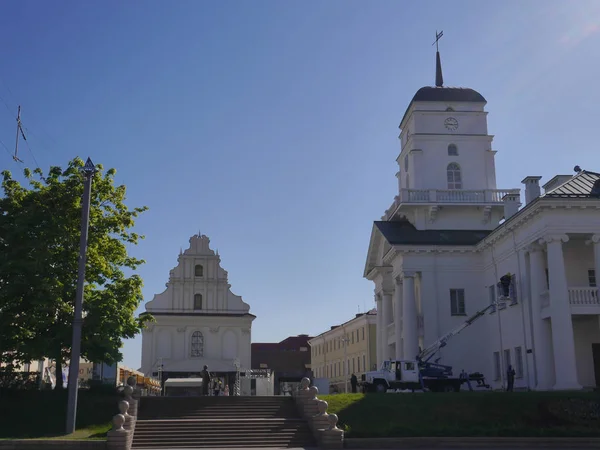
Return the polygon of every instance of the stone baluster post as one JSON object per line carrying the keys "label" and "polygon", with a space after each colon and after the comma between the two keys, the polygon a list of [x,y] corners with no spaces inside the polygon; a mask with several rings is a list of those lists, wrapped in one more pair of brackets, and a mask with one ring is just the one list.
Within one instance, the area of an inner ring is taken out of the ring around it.
{"label": "stone baluster post", "polygon": [[133,389],[131,386],[127,385],[124,389],[124,395],[125,399],[128,403],[129,407],[128,411],[130,415],[135,417],[136,418],[137,418],[138,412],[138,400],[134,399],[132,395],[133,395]]}
{"label": "stone baluster post", "polygon": [[309,394],[309,390],[310,380],[306,377],[301,380],[296,396],[296,406],[301,416],[305,415],[304,414],[304,405],[306,401]]}
{"label": "stone baluster post", "polygon": [[318,413],[314,415],[311,422],[313,433],[318,436],[320,432],[319,430],[323,430],[329,427],[329,415],[327,412],[328,404],[325,400],[316,400],[317,405]]}
{"label": "stone baluster post", "polygon": [[113,426],[112,430],[107,433],[107,450],[128,450],[130,442],[130,432],[123,427],[126,420],[125,416],[121,414],[118,414],[113,417]]}
{"label": "stone baluster post", "polygon": [[320,432],[319,443],[323,448],[334,449],[342,449],[344,446],[344,431],[338,428],[337,429],[338,417],[336,414],[331,414],[327,416],[329,422],[329,426],[325,429]]}
{"label": "stone baluster post", "polygon": [[309,388],[303,407],[303,417],[309,421],[314,415],[318,413],[317,401],[318,389],[315,385]]}
{"label": "stone baluster post", "polygon": [[131,386],[133,388],[133,392],[132,397],[137,400],[139,400],[141,396],[141,390],[137,385],[137,377],[133,376],[129,376],[127,380],[127,385]]}
{"label": "stone baluster post", "polygon": [[131,431],[133,426],[133,416],[132,416],[128,414],[129,404],[126,400],[121,400],[118,405],[119,410],[121,415],[123,415],[125,419],[124,425],[123,426],[126,430]]}
{"label": "stone baluster post", "polygon": [[134,429],[135,425],[135,418],[128,414],[129,404],[126,400],[121,400],[118,405],[120,413],[125,419],[123,426],[124,429],[127,430],[128,434],[127,449],[130,449],[133,438]]}

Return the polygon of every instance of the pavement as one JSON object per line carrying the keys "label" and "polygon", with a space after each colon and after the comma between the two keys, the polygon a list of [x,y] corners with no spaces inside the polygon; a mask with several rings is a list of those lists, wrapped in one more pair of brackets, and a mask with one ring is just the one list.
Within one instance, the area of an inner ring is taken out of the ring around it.
{"label": "pavement", "polygon": [[[481,449],[508,450],[515,450],[515,448],[526,448],[524,447],[513,447],[515,446],[497,447],[493,445],[491,446],[472,447],[474,446],[460,447],[453,446],[449,447],[440,447],[436,446],[430,447],[404,447],[406,446],[391,448],[378,448],[378,450],[425,450],[429,449],[442,450],[477,450]],[[287,448],[286,446],[285,450],[320,450],[319,448],[315,447]],[[587,450],[591,448],[590,446],[585,447],[569,446],[568,450]],[[278,450],[277,448],[269,447],[261,447],[257,448],[253,447],[252,450]],[[546,450],[556,449],[561,447],[550,446],[546,447],[535,447],[535,449]],[[221,448],[204,448],[201,450],[233,450],[230,448],[225,449]],[[163,450],[191,450],[189,449],[184,449],[173,448],[169,449],[160,449]],[[366,449],[352,449],[355,450],[368,450]],[[144,449],[135,449],[138,450],[146,450]],[[567,448],[566,446],[561,448]]]}

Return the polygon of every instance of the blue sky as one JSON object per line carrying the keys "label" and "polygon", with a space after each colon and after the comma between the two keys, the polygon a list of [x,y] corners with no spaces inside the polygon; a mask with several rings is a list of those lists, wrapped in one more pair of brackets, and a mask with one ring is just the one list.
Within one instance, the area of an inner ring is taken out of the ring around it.
{"label": "blue sky", "polygon": [[[434,31],[444,30],[441,48],[445,85],[471,87],[486,96],[490,133],[494,135],[498,188],[514,188],[526,175],[542,175],[546,181],[557,173],[571,173],[574,165],[600,172],[597,143],[600,59],[600,3],[594,0],[562,1],[360,1],[348,0],[258,1],[145,0],[89,2],[24,0],[4,4],[0,22],[0,95],[13,112],[0,103],[0,140],[11,150],[14,145],[14,112],[19,103],[33,155],[24,147],[21,155],[27,166],[63,165],[76,155],[118,170],[117,181],[128,186],[128,204],[150,206],[135,229],[147,237],[133,252],[148,262],[139,271],[145,281],[145,300],[162,291],[180,248],[199,230],[211,238],[211,245],[219,250],[234,293],[242,295],[254,314],[253,341],[278,341],[290,335],[319,333],[373,305],[373,284],[362,277],[372,222],[381,216],[397,192],[398,123],[416,89],[434,83]],[[140,362],[141,337],[126,342],[124,363],[137,368]],[[0,144],[0,170],[22,171]]]}

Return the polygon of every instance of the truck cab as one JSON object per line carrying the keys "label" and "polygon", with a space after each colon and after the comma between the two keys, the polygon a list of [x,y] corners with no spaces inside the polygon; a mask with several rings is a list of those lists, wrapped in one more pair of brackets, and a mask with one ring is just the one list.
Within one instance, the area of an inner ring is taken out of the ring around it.
{"label": "truck cab", "polygon": [[388,360],[384,361],[380,369],[376,371],[371,371],[364,374],[361,381],[363,386],[370,390],[378,392],[385,392],[389,389],[420,389],[419,367],[416,361],[404,360]]}

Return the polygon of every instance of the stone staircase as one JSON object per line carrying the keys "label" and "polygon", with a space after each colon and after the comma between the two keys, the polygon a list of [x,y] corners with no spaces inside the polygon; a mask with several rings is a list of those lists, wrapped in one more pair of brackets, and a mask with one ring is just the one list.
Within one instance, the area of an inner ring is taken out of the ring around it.
{"label": "stone staircase", "polygon": [[132,449],[238,448],[272,447],[277,448],[316,447],[314,437],[307,423],[299,416],[292,397],[141,397],[133,440]]}

